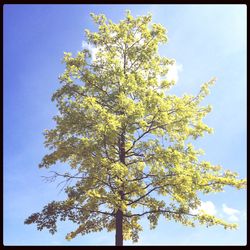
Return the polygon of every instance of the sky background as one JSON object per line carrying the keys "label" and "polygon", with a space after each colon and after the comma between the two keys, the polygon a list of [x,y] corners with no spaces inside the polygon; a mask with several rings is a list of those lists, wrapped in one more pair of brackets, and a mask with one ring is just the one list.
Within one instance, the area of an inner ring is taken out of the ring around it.
{"label": "sky background", "polygon": [[[124,18],[125,10],[130,8],[132,15],[143,15],[149,12],[153,13],[153,22],[160,23],[168,30],[169,43],[160,47],[160,54],[176,59],[176,65],[172,73],[178,81],[172,92],[179,95],[186,93],[196,94],[201,84],[216,76],[217,81],[210,94],[203,103],[213,105],[213,110],[205,120],[208,125],[214,128],[214,134],[206,136],[194,142],[195,147],[202,148],[206,153],[203,158],[214,164],[220,164],[226,169],[237,171],[243,179],[246,175],[246,5],[176,5],[4,5],[4,181],[3,185],[4,191],[4,245],[114,245],[114,233],[101,232],[77,237],[70,242],[65,240],[65,235],[77,226],[67,222],[59,223],[58,232],[51,236],[48,231],[37,231],[35,225],[24,225],[24,221],[31,213],[41,211],[44,205],[53,200],[59,200],[64,197],[56,183],[45,183],[40,176],[49,175],[49,170],[38,169],[38,165],[46,152],[43,143],[43,130],[54,127],[52,118],[57,112],[55,104],[51,102],[52,93],[60,86],[57,77],[65,70],[61,61],[64,51],[75,53],[81,49],[84,39],[84,29],[96,30],[96,26],[92,23],[89,13],[104,14],[115,22]],[[239,226],[238,230],[231,231],[219,226],[207,228],[203,226],[192,228],[160,219],[157,229],[151,231],[146,220],[141,221],[144,229],[140,236],[139,245],[246,245],[246,191],[226,188],[225,192],[202,197],[204,209],[230,222],[237,222]],[[126,241],[124,245],[131,245],[132,241]]]}

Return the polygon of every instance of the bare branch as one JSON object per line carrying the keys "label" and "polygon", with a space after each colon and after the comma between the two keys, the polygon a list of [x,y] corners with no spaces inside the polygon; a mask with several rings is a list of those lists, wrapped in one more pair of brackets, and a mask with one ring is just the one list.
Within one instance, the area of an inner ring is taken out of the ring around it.
{"label": "bare branch", "polygon": [[139,201],[147,196],[154,191],[160,188],[163,188],[160,186],[155,187],[153,188],[144,195],[141,196],[135,200],[134,200],[127,204],[128,206],[133,204]]}
{"label": "bare branch", "polygon": [[182,214],[190,216],[197,217],[197,215],[192,214],[188,213],[184,213],[184,212],[181,213],[177,211],[164,210],[158,209],[160,210],[154,210],[146,211],[142,213],[130,214],[132,215],[128,214],[124,214],[125,217],[133,217],[137,216],[137,217],[139,216],[140,217],[147,214],[156,213],[167,213],[178,214]]}

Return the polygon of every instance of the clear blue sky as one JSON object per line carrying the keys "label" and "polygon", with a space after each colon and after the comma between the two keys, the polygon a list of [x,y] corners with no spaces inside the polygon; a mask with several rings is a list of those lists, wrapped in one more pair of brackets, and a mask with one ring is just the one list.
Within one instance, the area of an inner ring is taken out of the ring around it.
{"label": "clear blue sky", "polygon": [[[197,93],[201,84],[215,75],[218,80],[205,102],[212,104],[213,110],[206,119],[207,124],[214,128],[215,133],[196,140],[195,145],[204,149],[206,153],[205,158],[213,163],[238,172],[242,178],[246,177],[246,5],[240,5],[4,5],[4,245],[114,245],[114,233],[101,232],[78,237],[69,242],[64,239],[66,233],[75,228],[71,223],[59,223],[58,232],[52,236],[46,231],[37,231],[35,225],[24,225],[24,219],[32,213],[39,211],[49,202],[63,197],[55,183],[45,183],[40,176],[48,175],[48,171],[38,169],[38,165],[46,151],[43,145],[43,129],[53,128],[52,116],[57,113],[55,104],[51,102],[51,95],[60,86],[57,77],[65,70],[61,61],[64,51],[76,52],[81,49],[85,28],[92,30],[96,29],[89,16],[90,12],[103,13],[116,22],[123,18],[126,9],[130,9],[133,15],[152,13],[154,22],[163,24],[168,29],[169,44],[160,47],[162,55],[176,59],[178,67],[178,82],[173,90],[176,94]],[[191,228],[161,219],[156,230],[150,231],[148,224],[143,220],[144,229],[138,244],[151,245],[246,245],[246,190],[238,191],[227,187],[224,193],[208,195],[203,197],[206,208],[229,221],[239,222],[239,229],[235,231],[226,231],[221,227],[203,227]],[[126,244],[132,244],[129,240]]]}

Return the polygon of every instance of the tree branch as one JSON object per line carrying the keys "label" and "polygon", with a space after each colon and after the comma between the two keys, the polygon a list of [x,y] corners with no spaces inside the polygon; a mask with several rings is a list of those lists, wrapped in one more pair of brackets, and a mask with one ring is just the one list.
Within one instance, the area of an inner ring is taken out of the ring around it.
{"label": "tree branch", "polygon": [[153,188],[144,195],[141,196],[135,200],[134,200],[127,204],[129,206],[139,201],[144,198],[157,189],[162,188],[161,186],[158,186]]}
{"label": "tree branch", "polygon": [[[154,210],[146,211],[142,213],[138,213],[129,215],[130,214],[124,214],[125,217],[133,217],[138,216],[140,217],[147,214],[156,213],[166,213],[181,214],[179,213],[181,212],[167,210],[163,210],[159,209],[160,210]],[[182,211],[181,215],[182,214],[195,217],[198,216],[193,214],[187,213],[183,213]]]}

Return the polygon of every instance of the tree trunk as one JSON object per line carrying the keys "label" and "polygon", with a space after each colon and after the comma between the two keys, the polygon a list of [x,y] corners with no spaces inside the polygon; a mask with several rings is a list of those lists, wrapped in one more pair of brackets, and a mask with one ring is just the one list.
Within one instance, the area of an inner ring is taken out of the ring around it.
{"label": "tree trunk", "polygon": [[117,246],[123,246],[123,214],[121,210],[119,209],[116,214],[116,227],[115,244]]}
{"label": "tree trunk", "polygon": [[[121,209],[120,208],[117,210],[116,217],[116,228],[115,245],[118,246],[123,246],[123,213]],[[125,133],[123,130],[123,134],[122,132],[121,137],[119,143],[119,153],[120,163],[121,161],[124,165],[125,163]],[[121,189],[119,192],[122,201],[124,198],[124,193],[123,188],[124,190],[124,186],[122,183],[121,188]]]}

